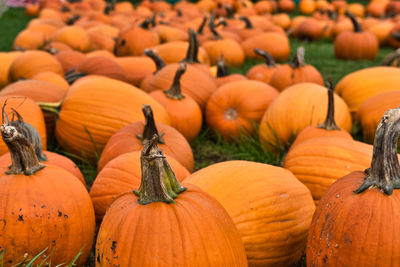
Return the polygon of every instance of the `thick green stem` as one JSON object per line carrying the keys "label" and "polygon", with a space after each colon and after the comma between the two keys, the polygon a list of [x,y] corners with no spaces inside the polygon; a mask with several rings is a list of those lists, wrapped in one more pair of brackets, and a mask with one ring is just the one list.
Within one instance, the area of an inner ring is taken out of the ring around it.
{"label": "thick green stem", "polygon": [[331,80],[329,80],[328,93],[328,106],[327,115],[325,121],[321,124],[316,127],[321,128],[329,131],[334,130],[340,130],[340,128],[336,125],[334,117],[334,90],[333,85]]}
{"label": "thick green stem", "polygon": [[400,108],[394,108],[386,111],[378,125],[375,137],[371,167],[365,171],[367,175],[362,185],[357,190],[353,191],[358,194],[372,187],[378,187],[384,194],[388,195],[392,194],[393,189],[400,189],[400,168],[397,155],[397,147],[400,131]]}
{"label": "thick green stem", "polygon": [[154,74],[161,70],[166,65],[165,63],[159,55],[153,50],[149,49],[145,49],[145,54],[153,60],[156,65],[156,71],[152,74]]}
{"label": "thick green stem", "polygon": [[295,56],[290,64],[292,68],[296,68],[303,67],[305,64],[304,58],[305,54],[305,50],[304,47],[301,46],[297,48],[297,52]]}
{"label": "thick green stem", "polygon": [[351,21],[353,25],[354,32],[362,32],[362,30],[361,26],[357,20],[354,15],[347,11],[346,11],[345,15],[350,18]]}
{"label": "thick green stem", "polygon": [[256,54],[263,57],[265,61],[265,64],[269,67],[275,67],[276,65],[276,64],[273,58],[267,51],[257,48],[254,49],[255,54]]}
{"label": "thick green stem", "polygon": [[189,35],[189,44],[187,52],[185,59],[181,61],[189,64],[199,63],[200,65],[200,61],[198,59],[198,54],[199,46],[196,32],[192,29],[189,29],[188,33]]}
{"label": "thick green stem", "polygon": [[145,205],[156,202],[175,203],[174,199],[178,197],[178,195],[187,189],[180,185],[174,173],[164,155],[159,149],[157,145],[158,136],[154,135],[151,140],[147,141],[144,145],[141,156],[141,163],[142,175],[141,184],[138,190],[133,191],[139,198],[138,200],[140,205]]}
{"label": "thick green stem", "polygon": [[142,135],[136,135],[136,137],[142,141],[142,144],[144,144],[150,140],[151,140],[154,135],[158,135],[158,143],[164,144],[165,143],[161,137],[165,134],[163,133],[159,134],[157,129],[152,110],[150,106],[151,105],[143,105],[142,110],[145,117],[145,124],[144,129]]}
{"label": "thick green stem", "polygon": [[163,91],[166,96],[171,99],[175,99],[180,100],[184,98],[184,96],[181,91],[181,87],[180,82],[181,78],[186,71],[186,64],[184,63],[180,63],[175,75],[174,78],[173,82],[171,86],[168,90]]}

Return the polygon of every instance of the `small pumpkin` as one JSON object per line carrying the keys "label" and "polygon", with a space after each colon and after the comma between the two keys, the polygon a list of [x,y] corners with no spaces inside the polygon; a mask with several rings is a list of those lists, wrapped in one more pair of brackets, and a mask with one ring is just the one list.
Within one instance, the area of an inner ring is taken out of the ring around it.
{"label": "small pumpkin", "polygon": [[264,58],[265,62],[264,64],[260,64],[256,65],[249,69],[249,70],[246,75],[247,78],[251,80],[257,80],[269,84],[272,76],[275,71],[276,71],[277,67],[277,66],[272,56],[266,51],[261,49],[255,48],[254,51],[256,54]]}

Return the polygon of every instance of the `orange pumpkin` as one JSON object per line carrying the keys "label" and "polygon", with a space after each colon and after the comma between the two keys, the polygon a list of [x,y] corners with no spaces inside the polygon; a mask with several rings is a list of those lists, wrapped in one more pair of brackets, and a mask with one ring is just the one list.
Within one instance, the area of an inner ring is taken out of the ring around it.
{"label": "orange pumpkin", "polygon": [[173,157],[192,173],[194,166],[193,154],[189,144],[185,138],[174,128],[161,123],[155,123],[152,110],[150,106],[144,105],[142,109],[146,122],[139,121],[122,128],[109,139],[98,163],[98,170],[100,170],[110,161],[120,155],[129,152],[141,150],[144,144],[156,134],[160,136],[159,144],[165,153]]}
{"label": "orange pumpkin", "polygon": [[152,75],[156,70],[156,64],[149,58],[140,56],[142,57],[118,57],[114,59],[120,66],[124,70],[125,76],[126,81],[131,84],[139,87],[144,79],[149,75]]}
{"label": "orange pumpkin", "polygon": [[247,58],[255,58],[258,56],[254,53],[254,49],[257,48],[267,51],[276,61],[283,61],[288,59],[290,54],[290,47],[288,38],[284,34],[273,32],[264,32],[266,33],[259,34],[246,40],[241,43],[241,45]]}
{"label": "orange pumpkin", "polygon": [[27,29],[18,33],[18,34],[15,38],[12,48],[15,50],[25,51],[26,50],[38,50],[45,46],[46,40],[45,36],[43,33]]}
{"label": "orange pumpkin", "polygon": [[261,56],[264,58],[265,62],[264,64],[260,64],[256,65],[249,69],[249,70],[246,75],[247,78],[251,80],[257,80],[269,84],[272,76],[275,71],[276,71],[277,67],[276,63],[272,57],[268,52],[261,49],[256,48],[254,51],[256,54]]}
{"label": "orange pumpkin", "polygon": [[84,61],[87,57],[86,55],[81,52],[73,50],[68,50],[70,51],[62,51],[58,53],[57,52],[54,56],[61,64],[64,71],[64,72],[68,72],[73,68],[77,66]]}
{"label": "orange pumpkin", "polygon": [[10,67],[15,58],[21,54],[23,53],[19,51],[14,51],[16,52],[0,52],[0,61],[2,62],[0,65],[0,88],[4,87],[5,86],[9,83],[9,77],[8,79],[9,69]]}
{"label": "orange pumpkin", "polygon": [[227,161],[204,168],[188,177],[183,181],[197,186],[208,193],[222,204],[232,218],[241,234],[248,258],[249,266],[291,266],[301,258],[306,242],[308,229],[315,207],[309,190],[288,171],[282,168],[266,164],[246,161]]}
{"label": "orange pumpkin", "polygon": [[81,52],[86,52],[90,50],[91,48],[91,41],[90,36],[86,30],[80,27],[76,26],[67,26],[62,28],[55,33],[53,37],[53,40],[59,42],[67,44],[70,47]]}
{"label": "orange pumpkin", "polygon": [[142,81],[140,84],[140,88],[145,91],[147,92],[151,92],[152,88],[151,89],[150,83],[154,75],[159,71],[166,65],[162,58],[153,50],[149,49],[145,49],[145,52],[146,56],[150,58],[154,63],[156,67],[155,71],[151,74],[146,75],[146,76]]}
{"label": "orange pumpkin", "polygon": [[247,78],[241,74],[237,73],[234,73],[230,74],[224,58],[221,56],[218,60],[217,65],[216,82],[217,88],[218,88],[227,83],[229,83],[235,81],[243,80],[247,80]]}
{"label": "orange pumpkin", "polygon": [[65,79],[60,75],[56,73],[47,71],[48,72],[42,72],[37,74],[32,77],[32,79],[42,81],[48,82],[60,88],[65,92],[68,90],[69,86],[69,85]]}
{"label": "orange pumpkin", "polygon": [[[238,232],[232,220],[222,206],[215,199],[196,187],[189,184],[182,187],[177,180],[170,166],[160,150],[156,147],[157,136],[152,141],[147,143],[141,155],[142,173],[141,185],[138,190],[127,192],[117,197],[107,211],[98,233],[96,245],[96,255],[97,263],[102,266],[162,266],[223,266],[242,267],[247,266],[246,254]],[[128,238],[130,242],[124,242]]]}

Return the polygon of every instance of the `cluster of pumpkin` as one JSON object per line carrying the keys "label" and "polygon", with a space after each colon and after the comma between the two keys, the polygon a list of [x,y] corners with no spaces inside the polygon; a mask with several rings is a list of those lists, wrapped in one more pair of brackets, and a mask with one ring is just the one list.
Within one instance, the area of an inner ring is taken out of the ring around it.
{"label": "cluster of pumpkin", "polygon": [[[385,111],[398,105],[400,98],[400,69],[393,67],[374,67],[348,74],[333,88],[325,88],[321,74],[312,66],[304,62],[304,48],[300,47],[290,63],[281,65],[274,62],[288,60],[290,48],[285,29],[300,37],[300,27],[284,13],[271,15],[274,10],[290,11],[295,4],[290,0],[250,2],[202,0],[197,3],[179,2],[173,6],[163,1],[144,1],[134,8],[128,1],[108,4],[102,0],[66,1],[44,0],[37,6],[29,6],[26,13],[39,15],[15,38],[14,47],[17,51],[0,53],[0,102],[3,116],[0,166],[7,174],[0,177],[0,250],[5,249],[2,260],[10,265],[27,260],[49,248],[40,258],[56,264],[71,262],[78,254],[77,266],[83,265],[90,255],[96,222],[101,225],[97,238],[95,262],[99,266],[159,266],[290,266],[301,258],[307,243],[308,266],[344,265],[379,266],[381,258],[397,266],[398,247],[392,237],[395,233],[397,191],[390,197],[384,196],[378,189],[389,195],[399,185],[400,173],[396,151],[400,119],[399,110],[391,110],[380,120]],[[194,158],[189,143],[198,136],[204,121],[228,140],[259,130],[261,147],[270,153],[287,151],[282,167],[246,161],[231,161],[215,164],[194,173]],[[65,152],[97,163],[99,172],[88,194],[84,178],[74,163],[61,155],[46,151],[46,135],[55,137]],[[240,66],[245,58],[264,57],[267,63],[254,66],[246,75],[228,74],[228,66]],[[360,122],[366,142],[372,143],[378,125],[374,146],[354,140],[349,133],[354,119]],[[345,8],[336,0],[332,8],[343,15],[346,9],[357,16],[354,6]],[[386,61],[397,66],[400,52],[394,52]],[[331,186],[336,180],[354,171],[370,167],[368,173],[353,173]],[[357,19],[349,13],[349,21],[358,29]],[[359,248],[369,243],[365,253]],[[390,224],[382,234],[383,224]],[[322,5],[320,0],[312,5]]]}

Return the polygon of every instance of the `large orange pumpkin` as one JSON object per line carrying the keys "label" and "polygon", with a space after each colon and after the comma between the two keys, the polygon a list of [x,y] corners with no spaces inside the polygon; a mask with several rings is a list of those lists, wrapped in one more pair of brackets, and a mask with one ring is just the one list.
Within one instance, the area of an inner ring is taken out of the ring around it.
{"label": "large orange pumpkin", "polygon": [[393,109],[387,111],[382,118],[375,137],[374,146],[371,164],[369,169],[350,173],[332,185],[323,196],[313,218],[310,230],[306,253],[308,266],[364,266],[368,267],[379,266],[400,266],[400,241],[396,236],[399,223],[400,211],[399,206],[400,196],[399,192],[400,170],[397,154],[397,147],[400,125],[400,109]]}
{"label": "large orange pumpkin", "polygon": [[241,234],[250,266],[291,266],[301,258],[306,242],[308,230],[315,207],[309,190],[295,178],[293,174],[282,168],[266,164],[244,161],[228,161],[214,164],[197,172],[186,178],[184,182],[196,185],[218,200],[224,207],[232,218]]}
{"label": "large orange pumpkin", "polygon": [[246,255],[238,232],[232,220],[222,206],[215,199],[196,187],[189,184],[185,188],[180,185],[161,151],[156,147],[157,136],[144,147],[141,158],[142,170],[141,184],[138,190],[125,193],[117,197],[107,211],[98,233],[96,245],[96,263],[100,266],[159,266],[164,267],[175,266],[179,267],[190,266],[228,266],[237,267],[247,266]]}
{"label": "large orange pumpkin", "polygon": [[46,166],[40,164],[31,143],[11,125],[3,123],[1,127],[2,138],[9,148],[11,153],[12,163],[10,169],[7,164],[0,167],[2,175],[0,179],[0,221],[2,225],[0,229],[0,244],[3,251],[2,260],[9,266],[18,264],[23,261],[26,256],[26,263],[41,253],[36,262],[39,263],[46,260],[48,254],[48,261],[55,265],[70,263],[79,255],[75,262],[76,266],[83,266],[90,254],[94,236],[95,222],[93,206],[86,189],[78,179],[69,172],[57,166],[50,165]]}
{"label": "large orange pumpkin", "polygon": [[141,109],[143,104],[149,104],[151,105],[158,120],[163,123],[169,124],[170,120],[168,115],[164,108],[144,92],[129,84],[116,80],[105,77],[91,75],[80,79],[71,86],[66,95],[63,101],[56,126],[56,138],[65,150],[76,155],[86,157],[91,160],[95,160],[100,154],[108,139],[121,128],[129,124],[142,118]]}

